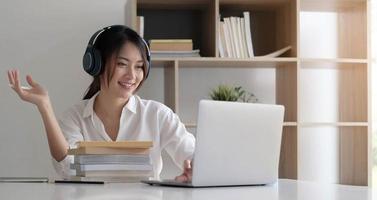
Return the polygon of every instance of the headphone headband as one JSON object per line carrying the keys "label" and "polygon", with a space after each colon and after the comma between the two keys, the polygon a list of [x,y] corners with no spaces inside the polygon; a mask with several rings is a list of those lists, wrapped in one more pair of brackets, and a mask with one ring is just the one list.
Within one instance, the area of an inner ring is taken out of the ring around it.
{"label": "headphone headband", "polygon": [[107,30],[108,29],[104,28],[103,29],[96,31],[91,37],[89,41],[88,46],[91,45],[89,46],[93,46],[98,36],[103,32]]}

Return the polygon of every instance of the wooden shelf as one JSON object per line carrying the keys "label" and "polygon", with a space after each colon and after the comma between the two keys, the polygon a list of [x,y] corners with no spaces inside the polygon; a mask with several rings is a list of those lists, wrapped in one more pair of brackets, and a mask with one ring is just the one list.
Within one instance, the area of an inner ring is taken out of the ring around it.
{"label": "wooden shelf", "polygon": [[253,44],[254,55],[258,56],[265,55],[287,46],[289,45],[293,48],[283,56],[288,57],[297,57],[297,4],[296,0],[251,0],[219,0],[219,18],[235,16],[242,16],[244,11],[249,11],[251,19],[251,32]]}
{"label": "wooden shelf", "polygon": [[228,5],[236,5],[240,6],[245,5],[265,5],[269,6],[274,5],[282,5],[282,4],[290,2],[290,0],[262,0],[264,1],[256,0],[219,0],[220,5],[221,4]]}
{"label": "wooden shelf", "polygon": [[369,123],[367,122],[301,122],[297,124],[302,127],[317,126],[329,126],[346,127],[365,127],[369,126]]}
{"label": "wooden shelf", "polygon": [[246,61],[251,62],[296,62],[298,58],[292,57],[284,57],[270,58],[264,57],[244,58],[246,59],[238,58],[227,58],[207,57],[199,57],[185,58],[163,57],[160,57],[156,58],[152,58],[152,62],[157,61],[183,61],[191,62],[189,61],[208,62],[217,62],[215,61],[224,62],[222,61],[231,62],[242,62]]}
{"label": "wooden shelf", "polygon": [[303,63],[343,63],[347,64],[348,63],[353,64],[351,63],[358,64],[367,64],[369,60],[365,59],[342,58],[302,58],[298,59],[295,57],[286,57],[268,58],[264,57],[244,58],[246,59],[238,58],[227,58],[205,57],[201,57],[185,58],[163,57],[159,57],[157,58],[152,58],[152,62],[169,62],[173,61],[184,62],[259,62],[282,63],[293,63],[299,61]]}
{"label": "wooden shelf", "polygon": [[[289,126],[297,126],[297,122],[285,122],[284,121],[283,126],[291,127]],[[186,127],[191,128],[196,128],[197,124],[195,123],[184,123]]]}
{"label": "wooden shelf", "polygon": [[348,63],[353,64],[351,63],[360,64],[367,64],[368,62],[368,60],[366,59],[362,59],[344,58],[300,58],[299,61],[302,62],[319,63]]}
{"label": "wooden shelf", "polygon": [[183,59],[179,60],[180,66],[181,67],[198,68],[196,67],[223,68],[275,68],[281,65],[287,65],[291,64],[291,66],[296,67],[297,58],[260,58],[246,59],[224,58],[202,58],[200,59]]}
{"label": "wooden shelf", "polygon": [[179,9],[203,9],[211,3],[211,0],[165,0],[161,1],[151,0],[139,0],[137,2],[138,4],[138,8],[147,9],[170,9],[174,10]]}
{"label": "wooden shelf", "polygon": [[[274,83],[268,83],[274,91],[275,104],[285,105],[284,125],[279,167],[279,177],[297,179],[300,164],[298,138],[306,129],[336,128],[342,133],[339,143],[340,152],[339,183],[346,184],[368,185],[368,177],[364,172],[368,170],[366,145],[371,134],[370,111],[371,82],[369,77],[371,60],[368,53],[368,43],[370,14],[369,9],[370,0],[166,0],[162,1],[148,0],[131,0],[133,4],[131,13],[134,17],[132,23],[135,27],[137,14],[144,16],[144,35],[145,39],[192,39],[194,49],[200,49],[201,58],[152,57],[152,68],[161,68],[164,90],[164,103],[180,116],[179,108],[185,108],[186,98],[180,98],[182,88],[190,90],[194,87],[185,87],[187,83],[180,80],[196,81],[193,75],[185,76],[202,69],[202,72],[238,69],[253,73],[267,73],[275,78]],[[251,33],[253,44],[254,55],[258,56],[268,54],[289,45],[293,48],[278,58],[255,57],[246,59],[219,58],[219,20],[232,16],[242,16],[244,11],[249,11],[251,20]],[[328,21],[328,16],[323,17],[323,12],[333,17],[329,27],[321,29],[323,24],[321,20]],[[317,30],[323,34],[307,33],[303,30]],[[186,128],[196,128],[196,123],[186,123]],[[311,26],[313,21],[321,28]],[[252,76],[243,76],[247,78],[256,78]],[[247,82],[254,84],[253,79]],[[320,113],[331,113],[328,116]],[[325,94],[331,90],[330,96]],[[197,80],[200,84],[204,80]],[[186,121],[195,121],[190,118]],[[319,47],[326,50],[322,52]],[[210,76],[204,78],[216,78]]]}
{"label": "wooden shelf", "polygon": [[292,126],[296,126],[299,124],[296,122],[283,122],[283,126],[288,126],[286,127]]}
{"label": "wooden shelf", "polygon": [[297,62],[297,58],[265,58],[259,57],[246,59],[228,58],[198,57],[200,58],[156,58],[152,59],[152,66],[162,67],[166,66],[166,63],[173,62],[179,62],[179,67],[190,68],[230,68],[228,67],[237,68],[275,68],[281,66],[285,66],[289,65],[295,67]]}
{"label": "wooden shelf", "polygon": [[302,0],[301,3],[301,10],[304,11],[311,11],[332,12],[338,12],[343,11],[348,9],[352,9],[366,3],[366,0]]}

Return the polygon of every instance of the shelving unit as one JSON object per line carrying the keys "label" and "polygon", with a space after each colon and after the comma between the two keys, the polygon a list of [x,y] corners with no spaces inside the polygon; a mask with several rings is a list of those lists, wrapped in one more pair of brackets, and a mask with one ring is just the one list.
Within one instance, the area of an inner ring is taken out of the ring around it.
{"label": "shelving unit", "polygon": [[[368,13],[369,0],[166,0],[162,1],[148,0],[132,0],[133,27],[136,27],[136,16],[140,15],[145,17],[144,34],[145,39],[179,39],[188,38],[193,39],[195,49],[200,49],[202,58],[152,58],[152,66],[163,71],[163,79],[164,103],[180,115],[182,84],[180,77],[184,76],[183,72],[192,69],[213,69],[217,70],[232,69],[273,69],[275,74],[275,103],[284,105],[286,109],[285,114],[279,172],[281,178],[301,179],[304,165],[301,151],[304,143],[300,143],[303,138],[324,127],[336,131],[339,135],[339,177],[337,182],[344,184],[369,185],[368,177],[371,177],[371,171],[368,167],[368,137],[371,133],[370,104],[370,62],[368,50]],[[231,16],[242,16],[243,11],[250,11],[252,24],[251,29],[255,56],[267,54],[291,44],[292,49],[278,58],[264,58],[258,57],[246,59],[220,58],[218,50],[219,19]],[[306,34],[307,30],[318,30],[322,17],[329,17],[329,26],[338,30],[333,33],[328,34],[325,26],[322,31],[321,40],[315,39],[315,35]],[[196,128],[194,120],[184,122],[188,128]],[[324,95],[311,97],[311,91],[320,93],[325,91]],[[314,19],[314,23],[309,23],[309,19]],[[316,50],[320,47],[326,51]]]}

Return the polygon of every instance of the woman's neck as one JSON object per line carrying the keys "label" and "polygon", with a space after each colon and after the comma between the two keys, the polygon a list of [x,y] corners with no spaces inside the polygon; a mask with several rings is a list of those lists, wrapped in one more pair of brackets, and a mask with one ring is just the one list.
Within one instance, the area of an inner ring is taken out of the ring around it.
{"label": "woman's neck", "polygon": [[102,116],[113,119],[120,116],[121,113],[123,108],[127,103],[129,99],[119,98],[112,97],[112,96],[100,91],[94,102],[94,111]]}

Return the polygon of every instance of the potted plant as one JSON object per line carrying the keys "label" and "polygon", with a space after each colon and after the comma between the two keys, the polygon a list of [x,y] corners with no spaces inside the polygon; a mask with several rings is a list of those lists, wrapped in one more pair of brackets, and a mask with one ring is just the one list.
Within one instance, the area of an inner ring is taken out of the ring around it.
{"label": "potted plant", "polygon": [[254,103],[258,101],[254,94],[245,91],[241,86],[235,87],[229,86],[222,84],[219,85],[219,86],[211,91],[210,96],[212,100],[227,101],[235,101],[248,102],[252,102]]}

